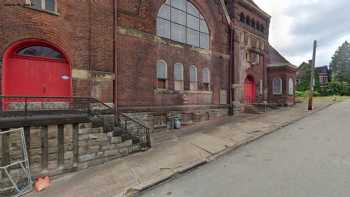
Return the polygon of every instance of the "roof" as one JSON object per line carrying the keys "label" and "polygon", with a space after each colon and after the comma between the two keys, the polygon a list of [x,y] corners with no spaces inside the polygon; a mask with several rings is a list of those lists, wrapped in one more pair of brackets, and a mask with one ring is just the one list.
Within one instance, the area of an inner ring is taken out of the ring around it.
{"label": "roof", "polygon": [[268,57],[267,66],[270,67],[289,67],[297,69],[297,67],[289,62],[286,58],[281,55],[275,48],[270,45],[268,48]]}
{"label": "roof", "polygon": [[249,6],[258,11],[265,16],[269,18],[270,18],[272,17],[263,10],[252,0],[241,0],[242,2]]}
{"label": "roof", "polygon": [[329,71],[328,66],[324,66],[320,67],[316,67],[315,70],[319,73],[326,73],[326,75]]}

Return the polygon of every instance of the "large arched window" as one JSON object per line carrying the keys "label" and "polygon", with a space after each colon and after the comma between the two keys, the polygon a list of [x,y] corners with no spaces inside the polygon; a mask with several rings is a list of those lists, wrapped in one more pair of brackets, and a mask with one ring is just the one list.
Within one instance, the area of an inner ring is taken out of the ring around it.
{"label": "large arched window", "polygon": [[167,0],[161,7],[158,14],[157,21],[157,35],[161,37],[167,38],[175,41],[191,45],[191,46],[200,48],[209,49],[209,30],[206,21],[195,6],[186,0]]}
{"label": "large arched window", "polygon": [[167,87],[167,80],[168,76],[167,71],[167,65],[165,61],[163,60],[159,60],[157,63],[157,88],[164,89],[168,88]]}
{"label": "large arched window", "polygon": [[208,91],[210,91],[210,70],[208,68],[204,68],[202,72],[202,82],[203,90]]}
{"label": "large arched window", "polygon": [[289,95],[292,96],[294,95],[294,80],[291,78],[289,78],[289,82],[288,91]]}
{"label": "large arched window", "polygon": [[192,65],[190,68],[190,90],[197,90],[198,88],[198,84],[197,69],[195,65]]}
{"label": "large arched window", "polygon": [[179,63],[176,63],[174,66],[174,74],[175,86],[175,90],[181,91],[179,90],[184,90],[183,69],[183,65]]}
{"label": "large arched window", "polygon": [[275,78],[274,80],[273,78],[272,87],[273,95],[282,95],[283,86],[282,85],[282,79],[280,78]]}

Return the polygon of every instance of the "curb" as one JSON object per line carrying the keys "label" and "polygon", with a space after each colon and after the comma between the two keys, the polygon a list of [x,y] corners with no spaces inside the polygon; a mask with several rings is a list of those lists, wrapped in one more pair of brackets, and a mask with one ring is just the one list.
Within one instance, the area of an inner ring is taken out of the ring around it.
{"label": "curb", "polygon": [[[295,123],[306,118],[331,106],[337,102],[333,102],[320,108],[315,110],[316,111],[309,112],[302,116],[293,120],[283,123],[279,126],[274,128],[267,129],[266,131],[262,131],[259,135],[249,137],[240,143],[236,144],[233,146],[228,146],[223,150],[217,153],[210,156],[202,161],[197,162],[189,165],[173,173],[159,179],[148,184],[143,184],[140,188],[134,187],[127,189],[127,191],[120,194],[114,197],[134,197],[138,196],[143,192],[156,186],[166,182],[175,178],[180,175],[204,165],[217,159],[220,157],[232,152],[237,149],[264,137],[290,125]],[[133,191],[129,193],[128,191]]]}

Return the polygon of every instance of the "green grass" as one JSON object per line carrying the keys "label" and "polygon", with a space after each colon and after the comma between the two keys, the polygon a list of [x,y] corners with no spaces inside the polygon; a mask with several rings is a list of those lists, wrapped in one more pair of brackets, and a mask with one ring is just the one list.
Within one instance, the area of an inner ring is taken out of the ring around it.
{"label": "green grass", "polygon": [[[326,101],[333,101],[340,102],[350,99],[350,96],[317,96],[319,97],[314,97],[314,100],[319,102]],[[303,102],[308,100],[308,96],[302,97],[298,96],[300,97],[296,97],[297,102]]]}

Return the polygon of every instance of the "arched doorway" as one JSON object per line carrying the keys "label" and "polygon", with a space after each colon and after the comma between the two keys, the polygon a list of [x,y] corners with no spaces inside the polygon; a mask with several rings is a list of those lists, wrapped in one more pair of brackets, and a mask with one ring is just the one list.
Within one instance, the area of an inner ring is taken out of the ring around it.
{"label": "arched doorway", "polygon": [[245,103],[247,104],[251,104],[256,102],[256,87],[254,78],[250,76],[248,76],[245,80],[244,90],[245,94]]}
{"label": "arched doorway", "polygon": [[45,41],[32,39],[30,40],[20,41],[13,44],[7,49],[4,56],[4,60],[2,76],[2,94],[6,96],[29,96],[52,97],[67,97],[71,96],[71,88],[72,84],[71,75],[71,68],[67,58],[59,48]]}

